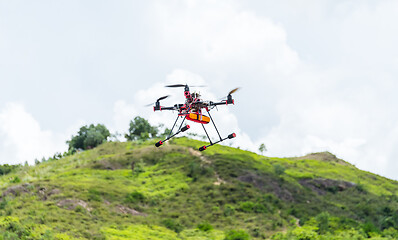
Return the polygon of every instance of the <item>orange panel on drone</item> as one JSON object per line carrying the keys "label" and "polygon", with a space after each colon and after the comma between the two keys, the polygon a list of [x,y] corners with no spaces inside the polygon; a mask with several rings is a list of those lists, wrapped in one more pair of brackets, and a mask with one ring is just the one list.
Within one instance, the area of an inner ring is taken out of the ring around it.
{"label": "orange panel on drone", "polygon": [[205,124],[209,123],[210,122],[210,118],[204,115],[200,114],[190,113],[191,114],[186,115],[186,119],[189,120],[200,123]]}

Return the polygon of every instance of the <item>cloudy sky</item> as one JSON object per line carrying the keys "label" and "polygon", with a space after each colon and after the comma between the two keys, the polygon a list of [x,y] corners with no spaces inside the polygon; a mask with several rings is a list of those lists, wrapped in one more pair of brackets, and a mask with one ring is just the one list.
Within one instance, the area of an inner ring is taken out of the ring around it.
{"label": "cloudy sky", "polygon": [[[256,152],[261,142],[266,144],[269,156],[298,156],[317,151],[329,151],[362,169],[398,180],[398,79],[398,24],[398,1],[261,1],[206,0],[134,1],[36,1],[0,0],[0,163],[20,163],[67,150],[66,142],[83,124],[103,123],[113,131],[126,132],[129,120],[138,115],[148,118],[151,123],[171,125],[175,116],[170,112],[153,113],[151,108],[142,107],[167,93],[173,96],[163,104],[173,104],[184,100],[181,89],[165,89],[164,85],[173,83],[206,84],[208,88],[194,89],[208,99],[216,99],[224,96],[234,87],[242,87],[235,95],[236,105],[225,108],[220,107],[213,114],[223,136],[235,131],[238,135],[232,145]],[[196,125],[191,131],[199,131]]]}

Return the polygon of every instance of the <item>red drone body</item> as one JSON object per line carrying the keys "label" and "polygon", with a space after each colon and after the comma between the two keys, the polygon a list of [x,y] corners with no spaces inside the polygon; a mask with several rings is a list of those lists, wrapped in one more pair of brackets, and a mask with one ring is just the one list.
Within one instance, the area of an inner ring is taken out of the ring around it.
{"label": "red drone body", "polygon": [[[176,104],[171,107],[166,107],[160,106],[160,101],[168,97],[168,96],[161,97],[155,102],[154,111],[173,110],[178,111],[178,115],[176,120],[167,138],[156,143],[155,146],[158,147],[162,145],[166,141],[170,139],[180,133],[180,132],[184,132],[190,128],[189,125],[182,127],[185,119],[202,125],[205,132],[210,142],[210,144],[206,146],[206,145],[199,148],[200,151],[206,150],[209,147],[222,141],[236,137],[236,133],[229,134],[227,138],[222,138],[210,114],[210,110],[219,105],[223,105],[234,104],[234,100],[231,94],[238,90],[238,87],[229,92],[227,99],[219,102],[203,101],[198,93],[191,93],[188,86],[189,85],[178,84],[174,85],[169,85],[165,87],[184,87],[185,104]],[[220,140],[213,143],[210,138],[203,124],[208,124],[211,120],[219,136]],[[184,118],[179,128],[175,134],[171,134],[179,118]],[[204,115],[204,110],[207,112],[208,116]]]}

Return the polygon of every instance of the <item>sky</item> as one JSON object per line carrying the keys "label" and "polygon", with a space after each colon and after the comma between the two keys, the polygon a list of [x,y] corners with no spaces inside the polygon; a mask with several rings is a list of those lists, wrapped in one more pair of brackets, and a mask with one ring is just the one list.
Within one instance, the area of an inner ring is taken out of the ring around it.
{"label": "sky", "polygon": [[[321,151],[328,151],[364,170],[398,180],[398,93],[398,48],[397,1],[345,1],[327,0],[283,1],[242,0],[98,1],[0,0],[0,164],[34,163],[35,158],[40,159],[68,149],[65,142],[85,124],[103,123],[113,132],[126,133],[130,121],[136,116],[146,117],[152,124],[173,125],[175,115],[171,112],[153,112],[151,107],[143,107],[164,95],[172,95],[161,103],[167,106],[184,102],[182,89],[170,89],[163,86],[177,83],[208,86],[204,88],[191,88],[209,100],[217,100],[237,86],[241,89],[234,94],[235,106],[220,106],[212,115],[223,136],[236,132],[238,137],[225,144],[256,152],[261,142],[267,146],[266,156],[293,157]],[[199,125],[191,124],[190,132],[203,134]]]}

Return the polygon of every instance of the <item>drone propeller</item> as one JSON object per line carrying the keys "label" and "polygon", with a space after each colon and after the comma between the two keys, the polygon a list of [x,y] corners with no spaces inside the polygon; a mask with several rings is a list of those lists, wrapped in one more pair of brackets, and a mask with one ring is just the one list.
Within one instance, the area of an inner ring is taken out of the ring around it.
{"label": "drone propeller", "polygon": [[156,100],[156,102],[145,105],[145,107],[151,106],[152,105],[160,101],[161,100],[168,98],[170,95],[166,95],[166,96],[161,97]]}
{"label": "drone propeller", "polygon": [[169,97],[169,95],[168,95],[161,97],[158,99],[156,100],[159,101],[165,99]]}
{"label": "drone propeller", "polygon": [[236,92],[236,91],[240,89],[239,87],[237,88],[236,88],[230,91],[228,95],[232,95],[231,94]]}
{"label": "drone propeller", "polygon": [[[236,88],[232,90],[228,93],[227,97],[239,90],[241,88],[237,87],[239,88]],[[218,100],[225,100],[225,97],[223,97]]]}
{"label": "drone propeller", "polygon": [[164,87],[184,87],[187,85],[181,84],[176,84],[172,85],[167,85]]}
{"label": "drone propeller", "polygon": [[[186,84],[176,84],[172,85],[167,85],[164,87],[184,87],[188,85]],[[206,85],[196,85],[194,86],[188,86],[191,87],[206,87]]]}

